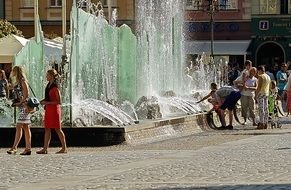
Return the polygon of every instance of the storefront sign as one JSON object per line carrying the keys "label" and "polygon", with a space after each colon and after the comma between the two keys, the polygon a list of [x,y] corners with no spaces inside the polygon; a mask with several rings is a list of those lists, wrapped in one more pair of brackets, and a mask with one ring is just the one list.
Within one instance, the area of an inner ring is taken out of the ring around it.
{"label": "storefront sign", "polygon": [[269,30],[269,21],[267,20],[261,20],[259,23],[259,29],[262,30]]}
{"label": "storefront sign", "polygon": [[[204,23],[190,22],[186,22],[185,25],[186,32],[190,33],[205,32],[210,32],[211,30],[211,28],[210,23]],[[237,23],[215,23],[214,26],[214,32],[238,32],[240,29],[240,25]]]}
{"label": "storefront sign", "polygon": [[269,36],[280,35],[278,36],[286,35],[290,35],[291,33],[291,19],[289,18],[253,18],[252,21],[252,31],[254,35],[265,35]]}

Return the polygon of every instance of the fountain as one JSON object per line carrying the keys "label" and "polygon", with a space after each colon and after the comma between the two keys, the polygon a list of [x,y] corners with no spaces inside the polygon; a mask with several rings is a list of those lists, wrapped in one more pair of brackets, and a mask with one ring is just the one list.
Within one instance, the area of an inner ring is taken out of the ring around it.
{"label": "fountain", "polygon": [[[113,14],[109,24],[104,17],[102,3],[95,5],[89,1],[83,0],[73,4],[71,18],[71,31],[70,42],[71,46],[70,63],[63,68],[64,72],[62,87],[62,92],[64,96],[63,115],[64,123],[68,123],[69,119],[74,126],[114,125],[121,126],[133,124],[142,119],[156,119],[170,117],[174,115],[199,113],[208,108],[206,104],[198,105],[194,103],[208,87],[211,81],[218,81],[215,64],[205,64],[205,56],[202,56],[192,68],[186,68],[185,62],[183,28],[183,1],[167,0],[136,0],[136,23],[137,27],[135,35],[127,25],[116,26],[116,9]],[[44,84],[38,82],[40,77],[42,80],[45,68],[42,64],[37,64],[41,59],[34,55],[20,59],[32,64],[19,63],[29,68],[30,72],[29,76],[38,78],[29,78],[33,86],[43,92]],[[82,8],[85,2],[88,8],[86,13]],[[35,47],[42,43],[37,43],[31,46]],[[42,98],[42,93],[37,95]],[[38,50],[43,49],[39,46]]]}
{"label": "fountain", "polygon": [[[62,110],[62,123],[70,146],[88,146],[117,144],[123,142],[149,142],[153,140],[161,140],[168,137],[188,135],[198,132],[205,126],[206,116],[202,112],[211,108],[207,102],[198,104],[194,103],[210,90],[208,86],[211,82],[216,82],[221,85],[221,64],[215,63],[204,55],[199,56],[188,68],[186,64],[186,57],[184,53],[183,14],[183,1],[169,0],[136,0],[136,29],[134,34],[129,26],[125,25],[117,26],[116,21],[117,13],[115,9],[112,13],[113,17],[108,19],[110,23],[104,17],[102,3],[93,4],[89,1],[81,0],[77,5],[74,0],[71,17],[71,32],[66,46],[71,48],[68,54],[69,64],[61,64],[61,81],[60,88],[63,99]],[[32,41],[30,46],[16,57],[16,65],[24,65],[28,70],[29,82],[36,91],[39,100],[43,97],[43,89],[45,85],[44,76],[49,64],[42,64],[46,60],[43,56],[43,42],[39,33],[38,40]],[[33,134],[35,146],[41,146],[43,131],[36,128],[42,125],[42,109],[32,117],[33,122],[31,130]],[[13,109],[6,103],[0,102],[0,126],[13,126]],[[15,131],[11,127],[10,134],[0,135],[1,145],[6,146]],[[87,7],[87,13],[83,9],[85,2]],[[36,49],[32,52],[28,50]]]}
{"label": "fountain", "polygon": [[[194,99],[190,100],[190,96],[186,97],[194,89],[195,81],[189,83],[190,78],[185,77],[185,59],[183,41],[183,9],[184,5],[182,1],[144,0],[140,0],[136,1],[137,28],[135,36],[126,24],[116,28],[115,19],[111,19],[112,26],[106,20],[103,14],[102,4],[95,5],[84,0],[78,3],[77,7],[73,6],[71,24],[72,38],[71,65],[72,75],[71,79],[72,87],[72,120],[87,121],[88,125],[93,125],[88,120],[88,113],[84,109],[96,108],[100,102],[86,101],[96,99],[105,102],[109,100],[113,100],[118,104],[112,105],[119,108],[122,102],[126,101],[132,104],[138,102],[135,108],[139,119],[160,118],[168,113],[158,113],[167,110],[166,106],[175,107],[179,110],[188,114],[198,113],[202,109],[194,103]],[[106,117],[112,114],[98,109],[93,109],[98,113]],[[169,91],[173,91],[176,97],[163,97],[163,95]],[[129,114],[131,121],[122,121],[123,124],[133,123],[133,116],[137,114],[133,111],[134,114]],[[82,8],[84,1],[89,8],[89,12],[85,12]],[[111,105],[104,103],[102,108],[107,109]],[[90,105],[83,107],[84,101],[88,102]],[[112,119],[114,124],[119,123],[121,118],[116,121]],[[120,112],[127,117],[126,113]],[[208,89],[208,85],[203,90]]]}

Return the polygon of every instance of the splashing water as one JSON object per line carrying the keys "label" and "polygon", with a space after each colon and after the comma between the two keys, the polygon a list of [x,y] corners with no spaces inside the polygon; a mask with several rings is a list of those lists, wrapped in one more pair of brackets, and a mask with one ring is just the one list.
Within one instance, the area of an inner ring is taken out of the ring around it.
{"label": "splashing water", "polygon": [[[98,100],[94,99],[87,99],[77,104],[73,104],[74,109],[80,109],[93,112],[93,113],[97,113],[104,117],[109,119],[110,120],[116,125],[123,125],[132,124],[134,123],[134,119],[126,113],[118,108],[103,101]],[[73,118],[78,118],[84,121],[88,120],[88,116],[87,114],[83,115],[79,112],[73,112],[77,114]]]}
{"label": "splashing water", "polygon": [[13,123],[13,109],[10,105],[11,103],[5,99],[1,99],[0,97],[0,126],[6,126],[4,127],[11,125],[9,124]]}

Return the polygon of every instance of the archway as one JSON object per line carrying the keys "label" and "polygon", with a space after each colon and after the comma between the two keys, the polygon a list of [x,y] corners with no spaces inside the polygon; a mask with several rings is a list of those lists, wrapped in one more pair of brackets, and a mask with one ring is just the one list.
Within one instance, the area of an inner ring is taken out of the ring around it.
{"label": "archway", "polygon": [[256,65],[264,65],[267,67],[277,64],[279,65],[280,64],[285,61],[285,54],[284,50],[279,44],[272,42],[268,42],[258,47],[256,55]]}

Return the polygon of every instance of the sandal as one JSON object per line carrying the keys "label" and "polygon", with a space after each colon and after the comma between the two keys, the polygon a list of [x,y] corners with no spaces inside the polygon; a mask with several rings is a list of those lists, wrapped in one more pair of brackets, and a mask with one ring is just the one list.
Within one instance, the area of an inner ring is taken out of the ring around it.
{"label": "sandal", "polygon": [[26,149],[21,153],[19,154],[21,155],[31,155],[31,150],[30,149]]}
{"label": "sandal", "polygon": [[16,154],[17,152],[17,150],[16,149],[12,149],[12,148],[6,152],[8,153],[6,154]]}
{"label": "sandal", "polygon": [[56,151],[56,154],[63,154],[67,153],[67,149],[62,149],[64,148],[60,149],[57,153]]}
{"label": "sandal", "polygon": [[48,153],[47,150],[43,149],[42,149],[38,151],[36,151],[36,154],[47,154]]}

